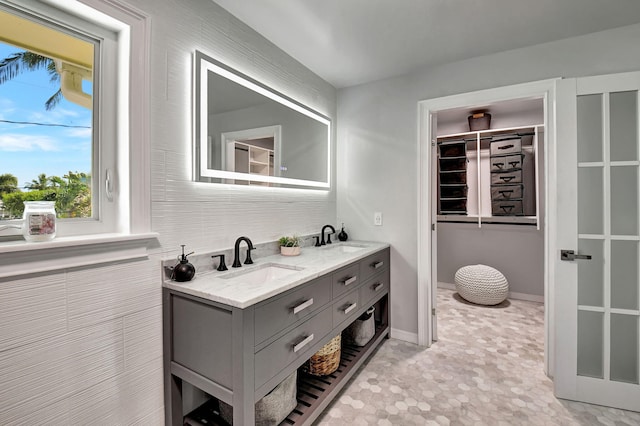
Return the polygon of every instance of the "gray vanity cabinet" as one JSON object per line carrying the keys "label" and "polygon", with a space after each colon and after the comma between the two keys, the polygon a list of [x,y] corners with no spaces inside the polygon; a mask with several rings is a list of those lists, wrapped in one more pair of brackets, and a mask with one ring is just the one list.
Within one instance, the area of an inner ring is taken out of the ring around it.
{"label": "gray vanity cabinet", "polygon": [[[319,384],[308,384],[315,378],[299,375],[298,386],[310,388],[298,393],[299,405],[287,420],[286,424],[311,424],[357,369],[389,333],[389,248],[371,255],[244,309],[237,308],[164,287],[163,292],[165,391],[166,425],[182,425],[184,421],[182,394],[182,384],[184,380],[215,398],[233,406],[233,418],[236,425],[254,425],[254,405],[307,360],[328,341],[341,332],[370,306],[376,305],[376,336],[363,348],[344,348],[340,369],[320,383],[327,389],[321,390]],[[311,399],[310,392],[320,393]]]}

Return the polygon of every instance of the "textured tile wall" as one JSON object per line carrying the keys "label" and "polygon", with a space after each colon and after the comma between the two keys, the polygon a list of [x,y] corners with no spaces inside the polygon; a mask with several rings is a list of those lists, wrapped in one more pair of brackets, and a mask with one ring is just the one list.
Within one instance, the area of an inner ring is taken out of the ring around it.
{"label": "textured tile wall", "polygon": [[335,192],[269,189],[255,190],[191,182],[191,54],[197,48],[269,84],[332,118],[335,114],[335,90],[226,12],[210,0],[130,0],[130,4],[151,16],[151,125],[152,229],[160,234],[160,247],[151,251],[148,260],[73,269],[49,274],[23,275],[0,280],[0,424],[58,425],[81,424],[159,425],[164,422],[162,358],[161,260],[178,255],[179,244],[186,244],[189,250],[208,252],[231,247],[238,236],[247,235],[256,243],[274,240],[284,234],[307,234],[319,232],[322,225],[335,222]]}

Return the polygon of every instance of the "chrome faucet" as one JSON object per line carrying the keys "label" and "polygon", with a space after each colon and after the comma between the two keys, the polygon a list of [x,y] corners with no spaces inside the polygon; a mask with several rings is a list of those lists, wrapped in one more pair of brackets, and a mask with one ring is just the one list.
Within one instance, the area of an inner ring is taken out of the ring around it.
{"label": "chrome faucet", "polygon": [[[331,234],[335,234],[335,228],[331,225],[324,225],[322,229],[321,234],[321,238],[320,245],[332,244],[330,237]],[[327,239],[325,243],[325,232],[326,228],[330,228],[331,232],[327,235]]]}
{"label": "chrome faucet", "polygon": [[235,243],[234,252],[234,261],[231,267],[241,267],[242,265],[239,259],[240,253],[240,243],[244,240],[248,245],[246,258],[244,264],[252,264],[253,262],[251,258],[250,252],[254,249],[254,247],[251,241],[248,237],[242,236],[237,239]]}

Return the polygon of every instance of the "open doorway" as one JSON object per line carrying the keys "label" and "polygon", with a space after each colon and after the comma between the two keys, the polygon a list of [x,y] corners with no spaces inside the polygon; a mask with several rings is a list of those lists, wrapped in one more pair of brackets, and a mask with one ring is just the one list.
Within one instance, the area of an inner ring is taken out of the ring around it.
{"label": "open doorway", "polygon": [[[437,287],[454,288],[454,274],[461,266],[479,264],[491,266],[503,273],[509,282],[510,298],[542,302],[545,307],[545,373],[552,374],[549,356],[552,352],[549,339],[551,303],[548,274],[549,231],[545,222],[547,201],[546,180],[547,150],[553,124],[549,104],[554,85],[553,80],[428,100],[420,102],[420,138],[419,230],[419,343],[428,346],[437,339]],[[468,116],[481,112],[492,117],[487,129],[469,128]],[[502,140],[516,141],[502,144],[512,151],[511,162],[503,152],[494,152],[492,145]],[[453,157],[446,158],[441,149],[456,147]]]}

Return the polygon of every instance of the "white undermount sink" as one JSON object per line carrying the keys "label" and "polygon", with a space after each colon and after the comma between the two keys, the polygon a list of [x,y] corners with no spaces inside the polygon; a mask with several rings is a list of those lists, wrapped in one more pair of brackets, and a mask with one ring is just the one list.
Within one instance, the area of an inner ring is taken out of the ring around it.
{"label": "white undermount sink", "polygon": [[281,279],[303,269],[303,268],[286,265],[282,265],[273,263],[268,263],[248,270],[232,272],[219,277],[225,279],[235,279],[243,283],[248,284],[257,285]]}
{"label": "white undermount sink", "polygon": [[366,248],[366,246],[353,244],[354,245],[348,244],[340,244],[335,246],[331,245],[331,246],[328,245],[324,247],[324,250],[330,250],[334,252],[351,253],[359,251],[365,248]]}

